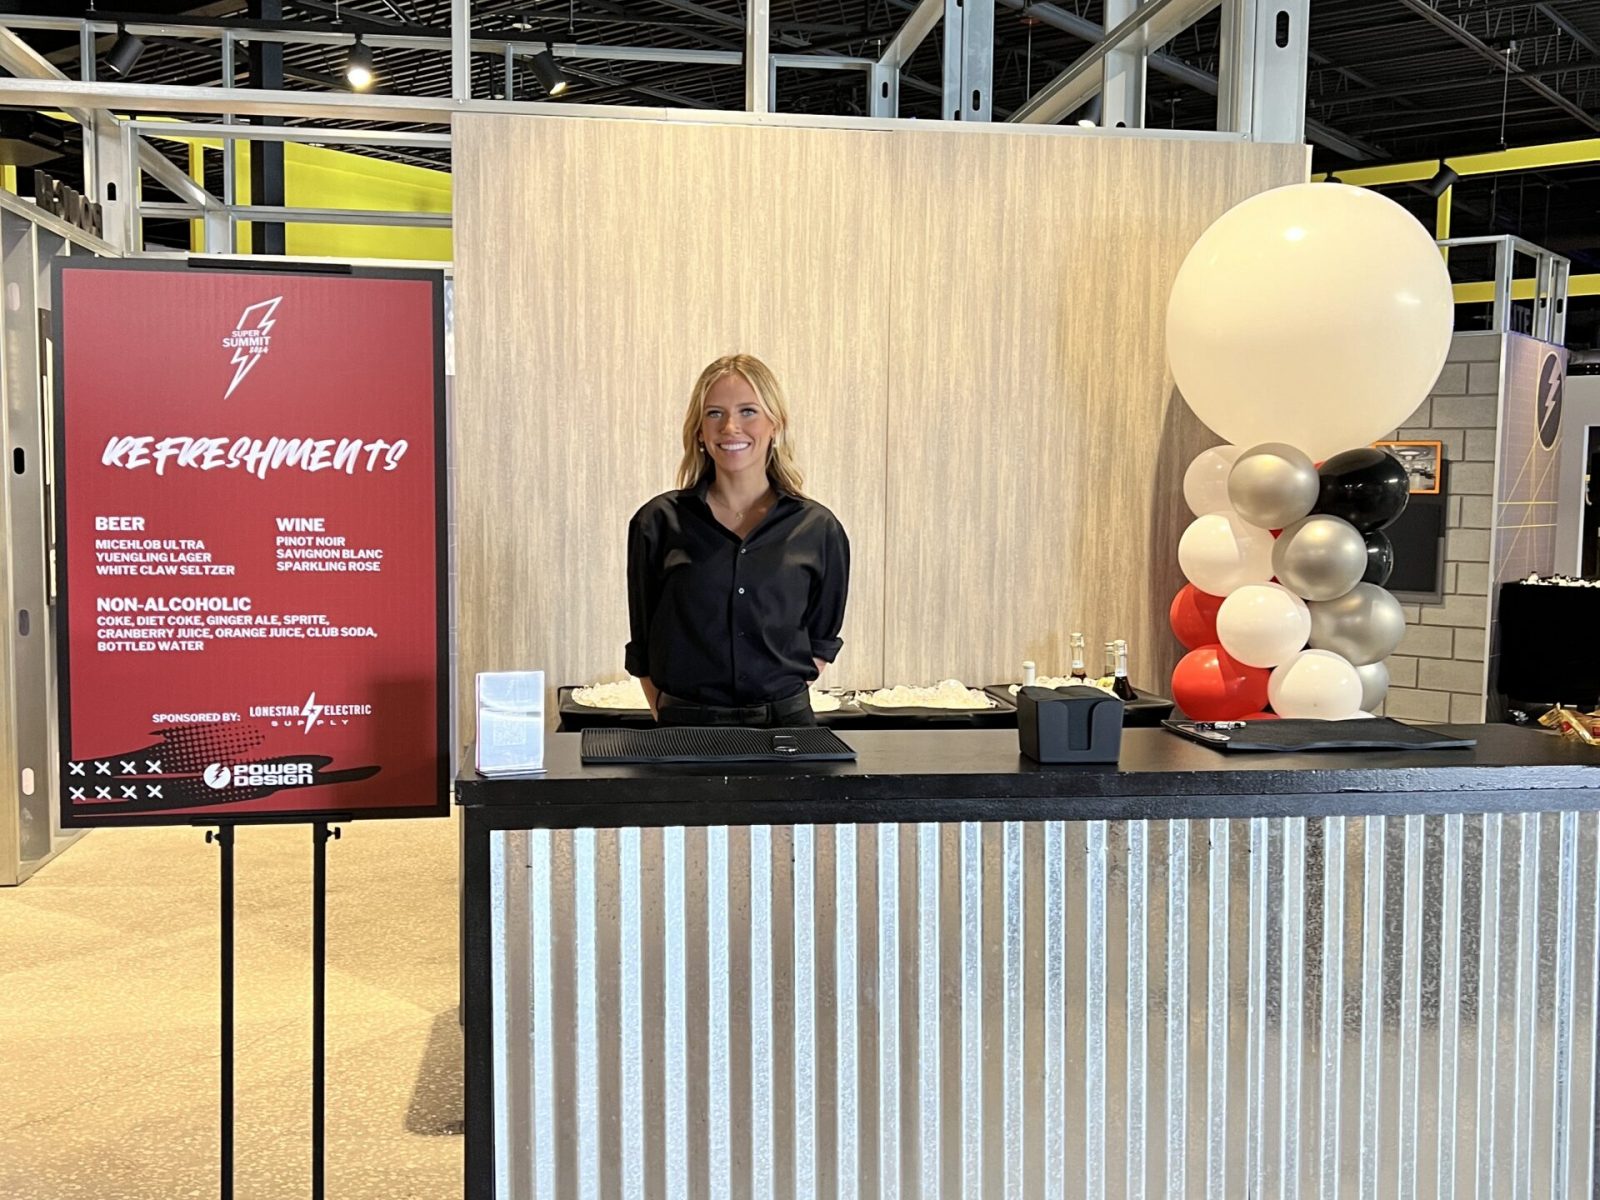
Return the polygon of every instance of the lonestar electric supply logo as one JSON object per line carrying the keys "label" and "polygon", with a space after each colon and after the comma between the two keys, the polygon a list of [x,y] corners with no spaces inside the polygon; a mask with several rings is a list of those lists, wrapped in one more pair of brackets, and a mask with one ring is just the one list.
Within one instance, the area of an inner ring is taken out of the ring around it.
{"label": "lonestar electric supply logo", "polygon": [[241,788],[310,786],[314,781],[315,766],[308,762],[275,762],[234,764],[211,763],[203,770],[203,779],[206,785],[215,790],[223,790],[231,786]]}
{"label": "lonestar electric supply logo", "polygon": [[267,718],[273,728],[292,728],[298,726],[304,734],[309,734],[315,727],[349,726],[351,718],[372,716],[373,708],[371,704],[319,703],[316,692],[312,691],[301,705],[252,705],[249,710],[249,717],[258,719]]}
{"label": "lonestar electric supply logo", "polygon": [[270,348],[272,329],[275,323],[274,314],[283,297],[279,296],[250,305],[244,309],[233,331],[223,338],[223,349],[231,350],[235,373],[224,395],[225,400],[231,396],[243,380]]}

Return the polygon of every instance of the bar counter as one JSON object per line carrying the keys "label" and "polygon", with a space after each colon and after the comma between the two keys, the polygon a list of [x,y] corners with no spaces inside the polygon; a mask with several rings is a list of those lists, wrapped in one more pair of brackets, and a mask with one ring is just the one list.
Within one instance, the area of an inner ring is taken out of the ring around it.
{"label": "bar counter", "polygon": [[552,735],[543,776],[457,780],[464,830],[467,1196],[1122,1196],[1353,1195],[1592,1194],[1594,1175],[1600,757],[1540,731],[1482,725],[1473,750],[1228,755],[1158,730],[1127,729],[1118,766],[1039,766],[1019,755],[1015,731],[848,732],[856,763],[583,768],[576,734]]}

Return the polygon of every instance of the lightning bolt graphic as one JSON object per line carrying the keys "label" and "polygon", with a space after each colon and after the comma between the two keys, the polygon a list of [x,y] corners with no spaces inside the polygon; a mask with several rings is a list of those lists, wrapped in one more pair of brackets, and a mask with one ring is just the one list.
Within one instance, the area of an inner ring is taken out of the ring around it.
{"label": "lightning bolt graphic", "polygon": [[314,690],[309,696],[301,711],[305,719],[304,733],[308,734],[322,711],[322,707],[316,703],[316,698]]}
{"label": "lightning bolt graphic", "polygon": [[1544,408],[1541,423],[1548,420],[1556,404],[1556,397],[1561,381],[1559,375],[1552,373],[1544,403]]}
{"label": "lightning bolt graphic", "polygon": [[[235,333],[253,329],[263,334],[269,334],[275,323],[274,314],[283,297],[279,296],[247,307],[242,313],[235,329]],[[224,396],[224,400],[228,399],[265,352],[261,349],[239,346],[234,349],[232,364],[236,366],[236,372]],[[252,313],[259,313],[254,326],[249,325]]]}

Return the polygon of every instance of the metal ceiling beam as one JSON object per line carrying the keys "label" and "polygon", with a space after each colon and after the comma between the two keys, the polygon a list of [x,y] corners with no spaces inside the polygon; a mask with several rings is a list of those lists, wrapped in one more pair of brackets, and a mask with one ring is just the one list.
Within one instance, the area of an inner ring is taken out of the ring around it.
{"label": "metal ceiling beam", "polygon": [[[0,66],[18,78],[0,82],[26,86],[49,86],[73,82],[7,27],[0,26]],[[138,160],[143,169],[165,188],[193,206],[205,209],[221,209],[221,201],[194,181],[156,148],[140,138],[136,144]],[[88,132],[107,122],[115,122],[116,118],[101,105],[70,102],[60,104],[28,105],[32,107],[63,109]]]}
{"label": "metal ceiling beam", "polygon": [[1482,57],[1497,64],[1542,98],[1574,117],[1589,128],[1600,131],[1600,119],[1524,70],[1506,56],[1481,40],[1442,12],[1432,7],[1424,0],[1398,0],[1404,7]]}
{"label": "metal ceiling beam", "polygon": [[1538,12],[1552,24],[1595,58],[1600,59],[1600,46],[1555,9],[1552,3],[1540,3],[1535,6]]}
{"label": "metal ceiling beam", "polygon": [[[659,4],[699,17],[722,27],[744,31],[746,27],[746,21],[741,18],[690,0],[655,0]],[[803,48],[810,45],[806,38],[790,34],[781,34],[775,39],[781,44],[794,48]]]}
{"label": "metal ceiling beam", "polygon": [[[232,32],[240,41],[254,40],[295,45],[346,47],[352,44],[355,34],[326,28],[243,30],[225,22],[212,25],[131,21],[126,23],[127,30],[147,39],[184,39],[217,40]],[[621,62],[636,61],[739,66],[744,59],[739,49],[712,50],[688,48],[624,46],[555,42],[550,45],[555,57]],[[426,50],[446,54],[452,51],[451,38],[441,35],[362,33],[363,43],[376,49]],[[834,55],[797,54],[772,54],[772,59],[783,68],[867,70],[874,64],[871,59]],[[532,54],[545,49],[544,39],[515,38],[470,39],[471,53],[502,55],[509,46],[514,52]],[[73,32],[87,24],[79,18],[30,17],[2,18],[7,27]],[[92,21],[87,25],[96,30],[118,28],[114,22]]]}
{"label": "metal ceiling beam", "polygon": [[944,0],[921,0],[880,56],[879,65],[890,70],[898,70],[906,64],[919,46],[943,16]]}
{"label": "metal ceiling beam", "polygon": [[[1100,42],[1104,28],[1094,22],[1049,3],[1030,4],[1025,0],[997,0],[1003,5],[1092,44]],[[1383,157],[1385,152],[1378,147],[1346,134],[1322,122],[1308,118],[1305,125],[1308,139],[1340,155],[1358,161]],[[1158,52],[1146,55],[1149,68],[1168,78],[1214,96],[1219,92],[1217,76],[1172,55]]]}
{"label": "metal ceiling beam", "polygon": [[[145,113],[249,116],[266,115],[294,119],[447,125],[458,114],[572,117],[625,120],[698,121],[698,115],[686,110],[532,101],[511,102],[481,99],[459,102],[443,97],[292,91],[263,92],[255,89],[24,79],[0,78],[0,105],[45,110],[88,106],[117,108]],[[760,120],[812,128],[842,128],[877,127],[861,118],[816,114],[765,114]],[[939,88],[902,75],[902,83],[938,96]],[[716,115],[723,121],[735,120],[740,113],[723,111]],[[1230,135],[1215,134],[1227,141]]]}
{"label": "metal ceiling beam", "polygon": [[[1101,65],[1109,53],[1128,43],[1140,44],[1150,20],[1168,10],[1180,6],[1180,0],[1151,0],[1115,26],[1008,118],[1012,122],[1048,124],[1056,123],[1083,105],[1097,93],[1101,84]],[[1201,10],[1195,16],[1215,5],[1205,0],[1182,0],[1182,7]]]}

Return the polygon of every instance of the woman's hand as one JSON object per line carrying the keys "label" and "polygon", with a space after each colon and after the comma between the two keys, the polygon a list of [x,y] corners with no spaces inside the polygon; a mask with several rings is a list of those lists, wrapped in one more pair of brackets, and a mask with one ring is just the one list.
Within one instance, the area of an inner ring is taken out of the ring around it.
{"label": "woman's hand", "polygon": [[824,660],[814,657],[813,661],[817,671],[817,679],[812,682],[819,681],[824,670],[829,664]]}
{"label": "woman's hand", "polygon": [[639,681],[644,692],[653,718],[659,720],[658,707],[659,690],[648,677],[640,677]]}

